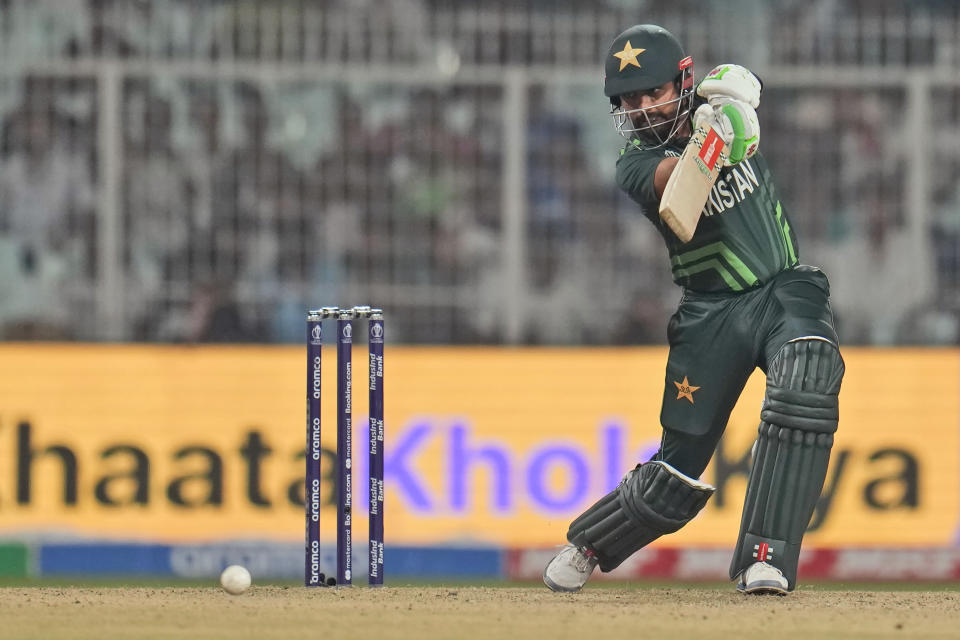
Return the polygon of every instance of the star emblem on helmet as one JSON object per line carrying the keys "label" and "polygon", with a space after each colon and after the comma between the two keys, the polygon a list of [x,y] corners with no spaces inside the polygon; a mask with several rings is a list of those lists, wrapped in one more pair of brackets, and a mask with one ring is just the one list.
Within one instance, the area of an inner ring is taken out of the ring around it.
{"label": "star emblem on helmet", "polygon": [[636,56],[646,50],[642,48],[633,48],[630,41],[628,39],[623,50],[613,54],[614,57],[620,59],[620,65],[618,71],[623,71],[626,66],[633,65],[640,69],[640,65]]}

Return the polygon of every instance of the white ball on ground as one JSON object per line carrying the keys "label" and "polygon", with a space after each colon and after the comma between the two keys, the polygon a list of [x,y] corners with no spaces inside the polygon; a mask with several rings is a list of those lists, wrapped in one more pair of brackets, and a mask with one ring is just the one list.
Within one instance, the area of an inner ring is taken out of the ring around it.
{"label": "white ball on ground", "polygon": [[232,565],[225,568],[220,577],[220,582],[223,588],[229,593],[235,595],[239,595],[245,592],[251,584],[251,576],[248,570],[242,566],[238,565]]}

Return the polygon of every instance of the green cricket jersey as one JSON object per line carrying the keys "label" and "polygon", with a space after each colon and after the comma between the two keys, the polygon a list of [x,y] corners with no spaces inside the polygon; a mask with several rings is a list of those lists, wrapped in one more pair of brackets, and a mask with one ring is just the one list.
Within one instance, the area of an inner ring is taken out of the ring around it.
{"label": "green cricket jersey", "polygon": [[681,242],[658,215],[659,200],[654,190],[654,176],[657,165],[666,157],[679,157],[685,145],[684,141],[645,151],[628,142],[617,163],[617,181],[620,187],[642,207],[644,215],[653,222],[665,240],[671,261],[674,281],[682,287],[704,292],[744,291],[767,282],[775,275],[798,264],[798,251],[796,238],[776,191],[768,165],[760,153],[733,166],[723,168],[705,206],[694,236],[688,244]]}

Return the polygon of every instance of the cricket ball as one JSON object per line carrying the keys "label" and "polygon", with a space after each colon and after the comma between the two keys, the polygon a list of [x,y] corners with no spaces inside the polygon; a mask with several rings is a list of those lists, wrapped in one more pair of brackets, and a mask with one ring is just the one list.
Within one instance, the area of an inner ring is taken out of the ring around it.
{"label": "cricket ball", "polygon": [[238,565],[230,565],[221,573],[220,582],[225,591],[233,595],[239,595],[245,592],[251,584],[251,575],[245,567]]}

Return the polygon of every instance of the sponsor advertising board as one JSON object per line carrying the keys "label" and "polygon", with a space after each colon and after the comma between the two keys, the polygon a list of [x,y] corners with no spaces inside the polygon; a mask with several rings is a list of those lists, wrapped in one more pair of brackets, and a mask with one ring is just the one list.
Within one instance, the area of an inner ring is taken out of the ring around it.
{"label": "sponsor advertising board", "polygon": [[[183,544],[252,540],[295,543],[304,535],[305,354],[299,347],[188,347],[12,344],[0,350],[0,539],[64,538]],[[386,536],[388,545],[535,548],[562,543],[568,521],[617,483],[624,471],[657,450],[662,385],[678,383],[678,402],[696,401],[696,390],[712,383],[691,370],[683,381],[664,380],[666,349],[513,349],[388,347],[384,363],[386,399]],[[881,350],[845,349],[847,372],[841,396],[841,422],[823,495],[807,538],[810,548],[889,547],[950,547],[957,542],[960,464],[960,351],[909,349]],[[702,514],[682,531],[654,544],[660,547],[731,548],[736,537],[749,460],[763,394],[763,376],[758,372],[749,382],[716,455],[702,478],[719,489]],[[335,508],[331,481],[335,443],[335,354],[324,350],[321,536],[332,541]],[[366,478],[366,393],[358,384],[354,402],[354,479]],[[357,490],[354,526],[360,536],[366,531],[366,491]],[[365,349],[358,347],[354,359],[357,381],[366,375]]]}

